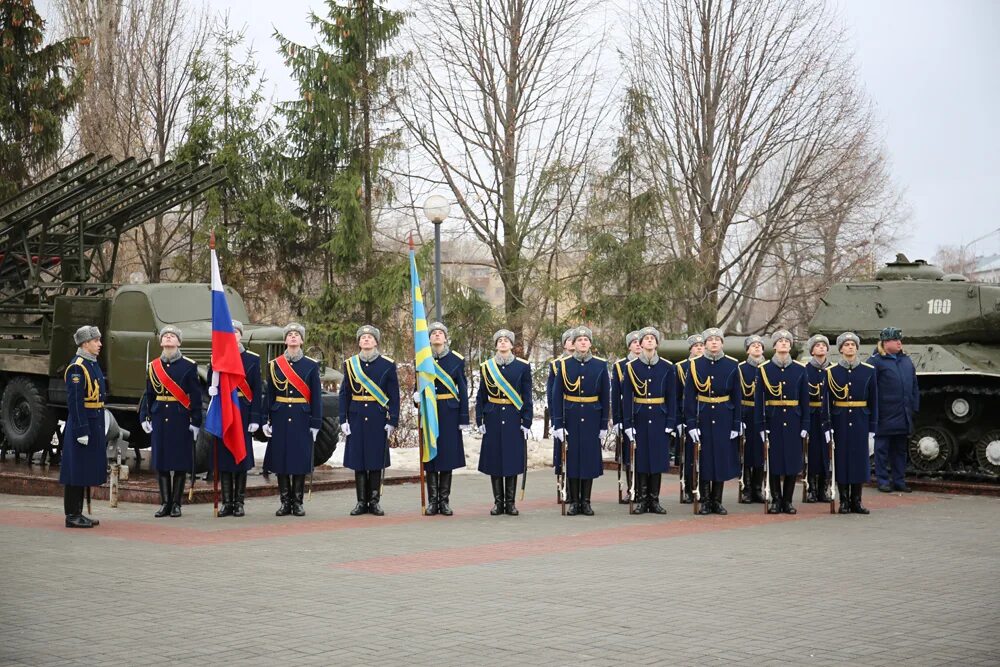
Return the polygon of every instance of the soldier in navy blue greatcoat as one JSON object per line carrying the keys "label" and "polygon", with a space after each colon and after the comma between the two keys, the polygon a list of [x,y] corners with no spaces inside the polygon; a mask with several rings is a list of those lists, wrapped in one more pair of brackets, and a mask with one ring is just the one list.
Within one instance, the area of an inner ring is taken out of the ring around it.
{"label": "soldier in navy blue greatcoat", "polygon": [[346,437],[344,466],[355,471],[357,503],[349,514],[356,516],[367,513],[382,517],[384,513],[380,505],[382,476],[390,464],[388,440],[398,425],[400,408],[398,375],[394,360],[379,353],[378,346],[381,336],[380,330],[370,325],[363,325],[356,333],[360,351],[344,363],[344,379],[340,387],[339,402],[341,430]]}
{"label": "soldier in navy blue greatcoat", "polygon": [[322,390],[319,363],[302,352],[306,329],[299,323],[290,323],[284,327],[285,351],[278,357],[270,361],[265,378],[265,394],[263,414],[267,421],[262,430],[269,439],[263,464],[263,468],[277,474],[281,504],[275,516],[304,516],[304,497],[305,475],[311,472],[313,467],[313,445],[322,425]]}
{"label": "soldier in navy blue greatcoat", "polygon": [[834,474],[840,497],[839,513],[869,514],[869,510],[862,505],[862,487],[870,478],[869,441],[874,435],[878,421],[878,387],[875,368],[869,364],[859,361],[858,354],[860,339],[854,333],[846,332],[837,337],[837,345],[841,355],[840,362],[827,369],[827,374],[834,440]]}
{"label": "soldier in navy blue greatcoat", "polygon": [[681,470],[679,474],[680,486],[680,504],[693,504],[693,466],[694,444],[693,440],[685,436],[686,427],[685,418],[685,388],[692,360],[704,354],[705,345],[704,338],[700,333],[688,336],[689,357],[677,363],[675,367],[677,382],[678,409],[679,421],[675,442],[675,457]]}
{"label": "soldier in navy blue greatcoat", "polygon": [[[451,350],[448,343],[448,329],[442,322],[433,322],[428,329],[433,361],[451,380],[451,389],[439,379],[434,380],[437,399],[439,434],[436,442],[437,452],[435,458],[424,464],[428,491],[426,514],[452,516],[453,512],[449,505],[453,470],[466,467],[466,463],[462,435],[462,427],[470,425],[468,389],[463,355]],[[457,395],[452,392],[457,388]]]}
{"label": "soldier in navy blue greatcoat", "polygon": [[705,353],[689,363],[690,375],[685,385],[685,415],[689,437],[702,446],[699,462],[700,489],[702,504],[698,514],[728,514],[722,503],[725,480],[736,478],[740,474],[737,439],[739,435],[741,389],[738,362],[723,353],[724,336],[720,328],[709,328],[702,334],[705,341]]}
{"label": "soldier in navy blue greatcoat", "polygon": [[763,340],[758,334],[745,337],[744,345],[748,355],[746,360],[740,363],[742,432],[745,440],[744,449],[743,475],[745,480],[742,502],[749,503],[766,503],[763,493],[764,461],[763,440],[755,424],[755,411],[756,385],[759,374],[758,368],[765,362]]}
{"label": "soldier in navy blue greatcoat", "polygon": [[657,353],[660,337],[659,331],[653,327],[646,327],[639,331],[641,350],[638,357],[627,364],[624,372],[622,405],[625,433],[629,440],[635,443],[635,503],[632,513],[639,514],[649,512],[665,514],[665,510],[659,502],[662,474],[670,469],[670,439],[675,430],[677,422],[677,383],[675,367],[671,362],[660,358]]}
{"label": "soldier in navy blue greatcoat", "polygon": [[903,491],[911,492],[904,479],[909,435],[914,431],[915,414],[919,409],[919,388],[915,368],[911,359],[902,349],[902,331],[894,327],[886,327],[880,334],[880,339],[875,352],[866,362],[875,367],[878,386],[878,424],[874,438],[875,469],[879,492]]}
{"label": "soldier in navy blue greatcoat", "polygon": [[[561,336],[561,340],[563,353],[549,360],[548,365],[549,370],[546,383],[546,406],[548,409],[550,420],[552,413],[552,393],[556,375],[556,366],[559,359],[572,355],[574,348],[572,333],[575,329],[571,328],[563,332]],[[561,475],[562,471],[561,450],[559,441],[553,438],[553,461],[554,471],[556,475]]]}
{"label": "soldier in navy blue greatcoat", "polygon": [[180,517],[186,474],[194,470],[194,447],[202,422],[202,390],[196,362],[183,356],[179,348],[182,341],[182,333],[176,326],[166,325],[159,332],[161,351],[159,358],[152,361],[147,368],[146,390],[140,405],[140,422],[144,431],[152,437],[152,466],[157,471],[161,504],[154,517]]}
{"label": "soldier in navy blue greatcoat", "polygon": [[606,359],[591,355],[592,332],[589,328],[581,326],[574,331],[575,350],[572,356],[559,361],[558,373],[553,389],[553,415],[554,437],[559,439],[567,449],[567,515],[581,514],[592,516],[591,495],[593,480],[603,474],[602,441],[606,435],[610,413],[610,383]]}
{"label": "soldier in navy blue greatcoat", "polygon": [[515,516],[520,514],[515,505],[517,475],[526,471],[526,444],[533,418],[531,365],[525,360],[514,356],[512,350],[515,339],[513,332],[502,328],[494,333],[495,354],[480,365],[481,381],[477,392],[476,407],[477,427],[483,436],[478,470],[490,476],[495,504],[490,513],[494,516],[504,514]]}
{"label": "soldier in navy blue greatcoat", "polygon": [[830,366],[827,356],[829,345],[829,339],[820,333],[808,338],[806,348],[812,356],[806,363],[807,379],[809,384],[810,426],[808,449],[808,469],[804,472],[808,480],[808,486],[804,503],[830,502],[828,491],[830,460],[829,455],[830,425],[829,425],[826,369]]}
{"label": "soldier in navy blue greatcoat", "polygon": [[[241,517],[245,516],[245,500],[247,472],[254,467],[253,434],[259,430],[262,419],[262,411],[261,407],[263,403],[261,365],[259,355],[249,350],[242,344],[243,324],[235,319],[232,323],[238,344],[245,376],[245,387],[240,387],[237,391],[244,434],[246,457],[238,464],[229,449],[223,446],[221,440],[216,445],[218,449],[218,459],[222,492],[222,505],[219,511],[218,517],[232,516]],[[208,392],[213,396],[217,395],[217,384],[213,381]],[[210,363],[208,369],[209,378],[213,377]]]}
{"label": "soldier in navy blue greatcoat", "polygon": [[772,359],[760,367],[757,389],[757,406],[756,431],[767,432],[769,439],[768,466],[772,499],[768,513],[797,513],[792,502],[797,475],[803,470],[802,440],[808,436],[810,425],[809,390],[805,366],[791,358],[790,351],[794,340],[792,334],[786,330],[780,330],[771,335],[775,353]]}
{"label": "soldier in navy blue greatcoat", "polygon": [[107,465],[105,415],[103,405],[107,395],[106,381],[97,359],[102,346],[101,333],[96,326],[82,326],[74,333],[74,340],[79,348],[64,372],[67,394],[67,408],[68,414],[63,433],[63,455],[60,471],[60,483],[64,485],[64,507],[66,528],[89,528],[99,525],[100,521],[83,515],[84,492],[86,488],[103,484],[107,478]]}
{"label": "soldier in navy blue greatcoat", "polygon": [[[628,332],[625,338],[627,353],[626,357],[618,360],[612,364],[610,374],[612,425],[612,432],[616,437],[616,448],[615,453],[616,461],[619,465],[619,471],[624,470],[625,480],[621,480],[621,472],[619,472],[619,503],[628,505],[628,480],[632,480],[631,471],[630,448],[624,437],[622,406],[623,394],[623,381],[625,377],[625,368],[626,364],[637,358],[640,350],[639,330]],[[558,452],[558,441],[553,441],[556,446]]]}

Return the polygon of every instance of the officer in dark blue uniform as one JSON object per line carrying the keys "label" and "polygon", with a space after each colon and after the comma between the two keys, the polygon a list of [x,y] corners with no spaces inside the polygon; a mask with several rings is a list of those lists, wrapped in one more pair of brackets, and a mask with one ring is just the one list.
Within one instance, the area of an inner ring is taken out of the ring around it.
{"label": "officer in dark blue uniform", "polygon": [[[428,329],[433,360],[451,380],[450,387],[438,379],[434,381],[437,399],[439,434],[436,442],[437,452],[435,458],[424,464],[429,499],[426,511],[428,515],[441,514],[447,516],[454,515],[449,503],[453,470],[466,467],[466,463],[462,435],[462,427],[470,425],[468,392],[463,355],[451,350],[448,343],[448,329],[443,323],[433,322]],[[457,388],[457,395],[452,393]]]}
{"label": "officer in dark blue uniform", "polygon": [[305,475],[311,472],[313,467],[313,444],[322,425],[322,391],[319,363],[302,352],[306,329],[300,324],[292,322],[284,327],[284,341],[287,349],[278,357],[270,361],[265,379],[265,394],[263,415],[267,420],[263,427],[264,435],[269,438],[263,465],[265,469],[277,474],[281,504],[275,516],[304,516],[304,497]]}
{"label": "officer in dark blue uniform", "polygon": [[888,327],[881,331],[880,338],[875,353],[866,361],[875,368],[878,387],[878,424],[874,438],[875,467],[878,490],[885,493],[895,490],[907,493],[911,491],[904,479],[909,435],[914,431],[915,414],[919,409],[919,387],[914,365],[911,359],[903,350],[901,329]]}
{"label": "officer in dark blue uniform", "polygon": [[[563,350],[562,354],[549,360],[548,365],[549,371],[546,383],[546,406],[548,409],[550,420],[552,413],[552,393],[556,375],[557,362],[561,359],[572,355],[574,348],[572,333],[576,329],[572,328],[565,330],[561,336],[561,342]],[[558,440],[553,438],[553,461],[554,471],[556,475],[562,475],[561,449]]]}
{"label": "officer in dark blue uniform", "polygon": [[828,415],[827,377],[825,372],[831,365],[827,359],[829,347],[829,339],[821,334],[815,334],[807,340],[806,348],[812,357],[806,362],[807,380],[809,384],[810,426],[808,449],[808,467],[805,472],[808,477],[808,486],[805,499],[805,503],[828,502],[832,499],[828,496],[829,472],[829,451],[830,429]]}
{"label": "officer in dark blue uniform", "polygon": [[680,504],[693,504],[693,465],[694,443],[690,438],[685,437],[686,423],[684,399],[686,382],[690,372],[690,362],[704,353],[705,346],[704,337],[700,334],[693,334],[686,339],[689,349],[689,357],[675,364],[677,383],[678,410],[679,420],[675,440],[675,458],[680,466],[681,453],[680,449],[683,444],[683,471],[679,472],[680,488]]}
{"label": "officer in dark blue uniform", "polygon": [[574,331],[574,354],[559,361],[558,377],[553,388],[553,414],[554,436],[567,447],[567,515],[583,514],[592,517],[591,495],[593,480],[603,475],[602,443],[606,435],[610,413],[610,383],[606,359],[591,354],[592,330],[582,325]]}
{"label": "officer in dark blue uniform", "polygon": [[756,396],[757,411],[756,430],[760,433],[766,431],[769,438],[768,468],[772,499],[768,512],[772,514],[783,513],[793,514],[797,512],[792,503],[797,475],[802,471],[803,461],[802,445],[803,439],[808,437],[810,426],[809,390],[806,367],[792,358],[790,353],[794,338],[788,330],[780,330],[771,335],[775,353],[771,360],[760,366]]}
{"label": "officer in dark blue uniform", "polygon": [[341,431],[346,437],[344,466],[355,471],[357,503],[349,514],[356,516],[367,513],[383,517],[384,512],[380,505],[382,478],[385,469],[390,466],[389,438],[398,425],[400,408],[398,375],[395,360],[381,354],[378,349],[381,331],[372,325],[363,325],[356,332],[360,352],[348,359],[343,366],[344,378],[340,388],[339,401]]}
{"label": "officer in dark blue uniform", "polygon": [[157,470],[161,505],[154,517],[180,517],[186,474],[194,470],[194,447],[202,422],[202,391],[195,361],[183,356],[179,348],[182,341],[182,331],[175,326],[166,325],[159,332],[161,351],[159,358],[152,361],[147,368],[146,390],[140,406],[140,422],[144,431],[152,437],[152,466]]}
{"label": "officer in dark blue uniform", "polygon": [[[639,339],[639,330],[628,332],[625,338],[627,352],[627,356],[612,363],[610,380],[611,392],[612,432],[616,437],[616,449],[615,453],[616,461],[625,474],[624,481],[619,478],[619,503],[628,504],[629,500],[627,496],[628,486],[628,480],[632,480],[631,472],[630,449],[623,432],[623,416],[622,412],[623,384],[626,364],[638,357],[641,347]],[[558,448],[558,442],[553,442]]]}
{"label": "officer in dark blue uniform", "polygon": [[744,344],[748,359],[739,363],[741,387],[741,425],[744,438],[744,457],[742,473],[745,481],[741,501],[745,503],[766,503],[763,493],[764,461],[764,449],[763,440],[755,425],[755,406],[757,379],[759,375],[759,367],[766,362],[762,337],[757,334],[745,337]]}
{"label": "officer in dark blue uniform", "polygon": [[674,364],[658,357],[657,351],[661,333],[653,327],[646,327],[639,331],[641,349],[638,357],[626,364],[622,407],[625,432],[630,442],[635,442],[635,502],[632,513],[639,514],[650,512],[661,514],[667,513],[659,502],[662,474],[670,468],[670,439],[676,428],[677,418],[677,382]]}
{"label": "officer in dark blue uniform", "polygon": [[[254,467],[253,434],[259,430],[262,419],[261,407],[263,403],[261,367],[259,355],[249,350],[242,344],[243,324],[237,320],[231,320],[239,347],[245,376],[245,383],[237,390],[244,433],[246,457],[238,464],[228,448],[222,445],[221,438],[217,444],[220,478],[222,493],[222,505],[219,510],[218,517],[232,516],[241,517],[245,516],[245,500],[247,472]],[[217,382],[213,381],[209,389],[209,394],[215,397],[218,393]],[[213,375],[210,363],[208,369],[210,379]]]}
{"label": "officer in dark blue uniform", "polygon": [[834,472],[840,499],[839,514],[868,514],[869,510],[862,505],[862,487],[870,478],[869,439],[874,437],[878,421],[878,390],[875,367],[859,360],[858,353],[861,341],[853,332],[846,332],[838,336],[836,343],[841,355],[841,361],[827,369],[828,399],[830,403],[831,417],[834,440]]}
{"label": "officer in dark blue uniform", "polygon": [[480,365],[480,384],[477,392],[476,407],[477,427],[483,436],[478,471],[490,475],[495,506],[489,512],[494,516],[504,514],[515,516],[520,514],[515,505],[517,475],[526,471],[526,444],[532,422],[532,381],[530,364],[526,360],[515,357],[512,351],[516,336],[510,330],[502,329],[494,333],[495,354]]}
{"label": "officer in dark blue uniform", "polygon": [[736,441],[739,436],[741,390],[738,360],[723,354],[724,334],[720,328],[708,328],[702,335],[705,342],[705,353],[689,363],[690,376],[685,384],[685,414],[689,437],[696,443],[701,443],[701,455],[699,461],[700,491],[702,502],[699,514],[729,514],[722,504],[725,481],[739,476],[738,445]]}
{"label": "officer in dark blue uniform", "polygon": [[103,405],[107,395],[106,381],[97,359],[102,346],[101,333],[96,326],[82,326],[74,333],[74,341],[79,347],[64,373],[67,395],[67,408],[68,414],[63,433],[63,454],[60,471],[60,483],[64,485],[65,526],[71,528],[89,528],[99,525],[100,521],[83,515],[84,493],[86,488],[104,484],[107,479],[107,465],[105,415]]}

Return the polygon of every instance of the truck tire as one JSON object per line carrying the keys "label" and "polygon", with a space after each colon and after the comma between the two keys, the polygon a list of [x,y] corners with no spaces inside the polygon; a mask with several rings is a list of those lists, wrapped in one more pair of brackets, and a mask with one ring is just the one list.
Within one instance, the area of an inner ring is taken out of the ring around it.
{"label": "truck tire", "polygon": [[0,400],[0,420],[8,447],[16,452],[32,454],[50,446],[56,427],[56,420],[54,412],[45,399],[44,391],[40,385],[31,379],[17,375],[7,382]]}
{"label": "truck tire", "polygon": [[325,417],[321,428],[314,443],[313,456],[313,460],[314,466],[318,466],[328,461],[336,449],[338,443],[339,433],[339,426],[338,421],[332,418]]}

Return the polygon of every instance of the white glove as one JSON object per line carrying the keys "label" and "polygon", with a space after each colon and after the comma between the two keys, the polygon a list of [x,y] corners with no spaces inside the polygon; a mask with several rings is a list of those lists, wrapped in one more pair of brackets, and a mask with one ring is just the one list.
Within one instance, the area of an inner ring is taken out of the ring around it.
{"label": "white glove", "polygon": [[825,441],[828,445],[831,442],[833,433],[832,430],[828,430],[824,433],[825,437]]}
{"label": "white glove", "polygon": [[210,396],[214,396],[218,395],[218,387],[214,385],[210,385],[208,388],[208,393]]}
{"label": "white glove", "polygon": [[688,434],[690,438],[691,438],[693,442],[698,443],[700,442],[700,430],[696,428],[688,430]]}
{"label": "white glove", "polygon": [[875,447],[875,434],[870,432],[868,436],[869,452],[869,456],[874,455]]}
{"label": "white glove", "polygon": [[414,405],[419,405],[420,399],[420,392],[419,391],[413,393],[412,398]]}
{"label": "white glove", "polygon": [[319,430],[318,428],[310,428],[310,430],[312,437],[313,442],[315,442],[316,441]]}
{"label": "white glove", "polygon": [[522,426],[521,429],[523,435],[525,439],[526,440],[530,439],[531,433],[531,432],[530,428]]}
{"label": "white glove", "polygon": [[625,434],[629,440],[634,442],[635,440],[636,433],[635,428],[629,428],[625,430]]}
{"label": "white glove", "polygon": [[555,440],[561,441],[565,439],[566,433],[565,429],[555,429],[552,433]]}
{"label": "white glove", "polygon": [[731,440],[736,439],[740,436],[740,432],[738,431],[730,431],[730,438]]}
{"label": "white glove", "polygon": [[606,437],[608,432],[607,429],[601,429],[599,432],[599,438],[602,442]]}
{"label": "white glove", "polygon": [[744,434],[746,432],[747,428],[745,423],[744,422],[740,422],[740,435]]}
{"label": "white glove", "polygon": [[200,431],[199,427],[193,425],[189,425],[189,429],[192,433],[193,439],[197,440]]}
{"label": "white glove", "polygon": [[260,425],[256,423],[250,423],[248,426],[248,432],[251,433],[255,433],[260,427]]}
{"label": "white glove", "polygon": [[391,436],[395,429],[396,428],[390,425],[386,425],[384,428],[387,434],[387,438]]}
{"label": "white glove", "polygon": [[477,427],[478,432],[482,435],[485,435],[486,431],[486,427],[485,424],[482,424]]}
{"label": "white glove", "polygon": [[766,432],[764,431],[760,431],[760,437],[762,441],[766,440]]}
{"label": "white glove", "polygon": [[672,435],[674,432],[674,430],[675,429],[667,427],[669,428],[665,428],[665,433],[669,435]]}
{"label": "white glove", "polygon": [[342,432],[346,436],[351,435],[351,431],[350,424],[345,422],[340,425],[341,434]]}
{"label": "white glove", "polygon": [[612,433],[617,434],[622,431],[622,424],[618,423],[612,424],[611,429]]}
{"label": "white glove", "polygon": [[270,424],[264,424],[262,427],[262,431],[266,438],[272,438],[273,430]]}
{"label": "white glove", "polygon": [[86,436],[81,436],[77,438],[77,442],[86,447],[89,441],[89,436],[84,435]]}
{"label": "white glove", "polygon": [[153,430],[153,428],[150,420],[144,420],[141,424],[141,428],[146,434],[150,434]]}
{"label": "white glove", "polygon": [[809,434],[808,435],[808,431],[804,430],[803,429],[800,433],[800,437],[803,438],[808,438]]}

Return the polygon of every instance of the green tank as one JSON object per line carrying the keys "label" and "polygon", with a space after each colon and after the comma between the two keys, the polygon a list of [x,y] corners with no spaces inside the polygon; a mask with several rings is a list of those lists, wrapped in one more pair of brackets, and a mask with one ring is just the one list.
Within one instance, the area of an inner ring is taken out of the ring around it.
{"label": "green tank", "polygon": [[1000,285],[969,281],[962,275],[950,274],[922,260],[910,261],[902,254],[876,273],[875,281],[838,283],[823,298],[809,326],[810,334],[823,333],[833,342],[842,331],[854,331],[862,340],[862,355],[866,356],[875,351],[880,331],[889,325],[903,330],[904,352],[911,356],[917,371],[920,390],[920,408],[909,446],[909,472],[997,477],[1000,473]]}

